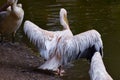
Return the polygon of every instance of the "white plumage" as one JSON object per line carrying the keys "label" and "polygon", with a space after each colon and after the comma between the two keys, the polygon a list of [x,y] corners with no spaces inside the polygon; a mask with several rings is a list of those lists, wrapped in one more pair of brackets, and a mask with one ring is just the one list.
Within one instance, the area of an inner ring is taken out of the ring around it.
{"label": "white plumage", "polygon": [[13,41],[14,43],[14,39],[16,31],[18,30],[22,22],[24,16],[24,12],[22,8],[22,4],[17,4],[18,0],[7,0],[9,1],[13,1],[11,3],[13,4],[9,7],[8,7],[7,11],[4,11],[0,12],[0,19],[1,17],[0,22],[0,33],[2,36],[3,38],[3,34],[4,35],[12,33],[13,35]]}
{"label": "white plumage", "polygon": [[[62,65],[67,65],[67,63],[68,63],[75,59],[82,58],[87,58],[89,59],[93,54],[96,51],[100,52],[103,55],[102,51],[103,47],[102,41],[101,39],[101,35],[95,30],[90,30],[79,34],[74,36],[73,35],[69,27],[67,19],[67,12],[66,10],[62,8],[60,11],[60,20],[62,27],[63,25],[64,30],[60,31],[56,31],[56,32],[44,30],[40,28],[36,25],[33,23],[29,21],[26,21],[24,25],[24,30],[25,32],[33,43],[38,46],[39,49],[42,56],[43,57],[47,60],[44,64],[39,67],[41,69],[46,69],[56,71],[60,70],[62,69],[60,69]],[[62,71],[58,71],[60,72]]]}
{"label": "white plumage", "polygon": [[90,69],[89,72],[91,80],[113,80],[111,76],[110,76],[106,70],[106,69],[103,62],[102,58],[99,52],[95,52],[95,53],[91,59]]}

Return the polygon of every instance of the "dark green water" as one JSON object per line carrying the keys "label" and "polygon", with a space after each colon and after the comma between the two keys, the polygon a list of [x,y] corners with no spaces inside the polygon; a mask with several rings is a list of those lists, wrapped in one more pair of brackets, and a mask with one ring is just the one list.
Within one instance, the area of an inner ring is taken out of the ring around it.
{"label": "dark green water", "polygon": [[[68,16],[70,27],[73,33],[76,34],[91,29],[95,29],[99,31],[101,33],[103,42],[104,44],[104,62],[107,70],[114,80],[120,80],[120,38],[120,0],[48,0],[19,0],[19,2],[23,4],[23,8],[25,12],[25,16],[24,20],[30,20],[38,25],[42,28],[49,30],[60,30],[62,29],[59,22],[59,12],[60,8],[65,8],[68,12]],[[75,62],[75,66],[67,70],[67,74],[65,77],[61,77],[65,80],[89,80],[88,69],[89,71],[89,66],[87,62],[85,61],[80,60],[80,61]],[[25,39],[22,38],[23,33],[21,28],[17,33],[21,38],[20,40],[26,43]],[[3,3],[5,1],[0,1],[1,2]]]}

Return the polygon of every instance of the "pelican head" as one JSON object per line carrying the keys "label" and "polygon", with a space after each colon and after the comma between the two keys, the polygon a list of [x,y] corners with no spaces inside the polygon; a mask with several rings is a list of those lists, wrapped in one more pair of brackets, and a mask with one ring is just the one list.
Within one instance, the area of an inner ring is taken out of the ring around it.
{"label": "pelican head", "polygon": [[7,4],[8,3],[12,5],[15,1],[16,0],[7,0]]}
{"label": "pelican head", "polygon": [[15,3],[17,4],[18,0],[7,0],[7,3],[11,5]]}
{"label": "pelican head", "polygon": [[67,18],[67,11],[63,8],[61,8],[60,11],[60,22],[62,26],[66,29],[69,29],[69,26]]}
{"label": "pelican head", "polygon": [[18,4],[18,7],[22,8],[22,4]]}

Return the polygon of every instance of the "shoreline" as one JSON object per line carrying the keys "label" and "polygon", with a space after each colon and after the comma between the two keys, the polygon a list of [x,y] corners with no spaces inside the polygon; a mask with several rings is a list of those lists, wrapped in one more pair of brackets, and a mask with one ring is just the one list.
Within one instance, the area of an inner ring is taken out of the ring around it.
{"label": "shoreline", "polygon": [[46,74],[46,71],[44,74],[44,71],[37,71],[33,69],[35,69],[40,65],[43,63],[43,59],[40,57],[36,56],[34,52],[23,43],[19,43],[17,42],[13,44],[11,43],[6,43],[8,42],[4,43],[2,46],[0,43],[0,75],[1,73],[0,78],[2,80],[63,80],[61,79],[60,78],[60,77],[53,75]]}

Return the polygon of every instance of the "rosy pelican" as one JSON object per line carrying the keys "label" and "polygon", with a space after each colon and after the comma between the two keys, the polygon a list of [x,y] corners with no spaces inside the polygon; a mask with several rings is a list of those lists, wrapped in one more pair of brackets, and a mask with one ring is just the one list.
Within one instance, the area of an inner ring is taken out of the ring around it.
{"label": "rosy pelican", "polygon": [[14,42],[14,39],[16,31],[18,30],[23,20],[24,14],[24,12],[22,8],[22,4],[17,4],[18,0],[7,0],[9,1],[13,1],[11,3],[13,4],[9,7],[7,7],[9,8],[5,11],[0,12],[0,16],[1,18],[0,23],[0,27],[1,41],[3,41],[3,35],[10,34],[12,33],[12,42]]}
{"label": "rosy pelican", "polygon": [[95,52],[91,59],[90,68],[89,72],[91,80],[113,80],[111,76],[110,76],[106,70],[106,69],[103,62],[102,58],[99,52]]}
{"label": "rosy pelican", "polygon": [[101,35],[95,30],[90,30],[79,34],[74,36],[73,35],[69,27],[67,19],[67,12],[63,7],[60,11],[60,22],[64,29],[65,30],[59,31],[55,31],[57,32],[51,31],[43,30],[33,23],[29,21],[25,21],[24,26],[24,31],[28,36],[33,43],[38,46],[40,53],[46,60],[46,62],[38,68],[40,69],[47,70],[57,71],[57,73],[61,76],[63,71],[61,69],[62,65],[66,65],[70,62],[75,59],[84,58],[88,58],[88,60],[90,56],[86,54],[88,53],[92,53],[91,54],[96,51],[100,52],[102,54],[103,45],[102,44]]}

